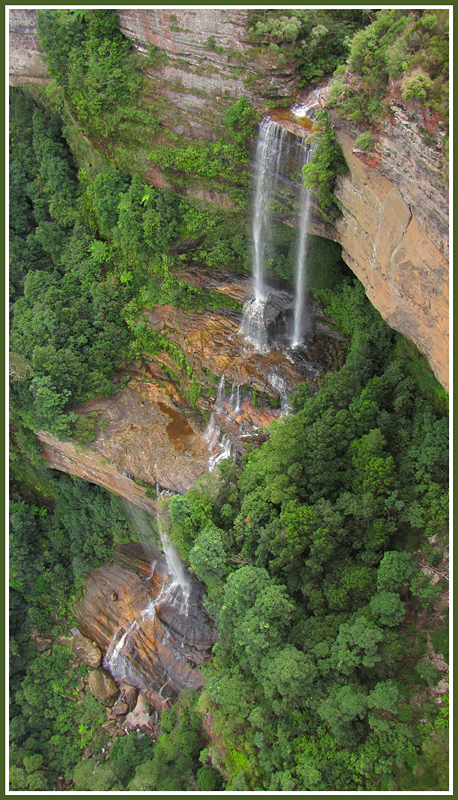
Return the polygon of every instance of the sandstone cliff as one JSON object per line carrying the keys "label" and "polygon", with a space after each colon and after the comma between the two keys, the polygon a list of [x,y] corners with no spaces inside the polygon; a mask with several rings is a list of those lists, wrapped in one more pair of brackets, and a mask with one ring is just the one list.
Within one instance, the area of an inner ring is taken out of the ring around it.
{"label": "sandstone cliff", "polygon": [[33,9],[9,9],[9,85],[24,85],[29,83],[41,85],[46,85],[50,80],[44,59],[39,49],[39,45],[37,29],[37,12]]}
{"label": "sandstone cliff", "polygon": [[349,173],[339,180],[336,194],[342,205],[343,214],[336,223],[336,239],[343,247],[343,258],[364,285],[369,299],[391,326],[412,340],[427,357],[431,367],[442,385],[448,390],[448,342],[449,312],[448,289],[448,189],[441,173],[442,161],[437,150],[425,145],[420,134],[421,121],[408,116],[403,109],[393,106],[393,117],[386,122],[374,154],[364,154],[355,149],[355,142],[361,130],[330,112],[330,118],[349,167]]}

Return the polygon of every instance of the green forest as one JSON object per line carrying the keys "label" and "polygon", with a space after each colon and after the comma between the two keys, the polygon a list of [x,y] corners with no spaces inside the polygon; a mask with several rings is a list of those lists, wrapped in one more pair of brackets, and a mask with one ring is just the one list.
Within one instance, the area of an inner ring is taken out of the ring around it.
{"label": "green forest", "polygon": [[[164,305],[196,312],[239,304],[212,290],[191,285],[178,277],[192,265],[250,275],[250,149],[261,114],[245,97],[228,100],[213,141],[188,141],[173,131],[164,145],[160,102],[143,111],[148,77],[167,57],[154,47],[141,57],[119,30],[117,12],[106,10],[45,10],[38,12],[38,31],[51,81],[46,87],[9,87],[10,524],[9,529],[10,790],[53,792],[58,784],[75,791],[403,792],[448,790],[448,695],[433,693],[443,676],[437,667],[437,653],[448,663],[448,579],[443,569],[448,538],[448,397],[415,345],[384,322],[342,260],[338,244],[311,236],[308,288],[342,335],[338,367],[320,376],[316,389],[303,382],[290,398],[293,412],[270,424],[261,444],[248,446],[244,458],[224,460],[216,472],[203,475],[189,492],[164,500],[161,509],[171,540],[205,589],[205,607],[216,621],[218,640],[203,670],[205,685],[200,693],[183,691],[176,703],[162,712],[157,742],[129,733],[108,746],[104,706],[89,693],[78,703],[78,687],[88,667],[73,667],[69,630],[75,623],[72,609],[89,573],[111,559],[114,545],[138,538],[125,504],[116,494],[46,466],[36,434],[40,429],[84,447],[92,440],[94,421],[76,412],[89,398],[114,396],[125,385],[130,365],[167,352],[186,398],[195,406],[199,389],[185,353],[162,332],[148,328],[141,309]],[[334,76],[329,102],[339,115],[368,127],[360,148],[372,149],[374,128],[386,112],[390,80],[401,80],[403,100],[413,99],[445,119],[447,102],[448,24],[445,11],[288,10],[250,13],[246,36],[282,68],[293,62],[304,84]],[[334,191],[347,166],[324,111],[314,127],[315,153],[303,176],[327,221],[341,213]],[[142,166],[146,158],[179,188],[199,181],[210,192],[224,184],[233,205],[230,209],[149,184]],[[270,277],[292,283],[295,246],[291,227],[277,223],[269,260]]]}

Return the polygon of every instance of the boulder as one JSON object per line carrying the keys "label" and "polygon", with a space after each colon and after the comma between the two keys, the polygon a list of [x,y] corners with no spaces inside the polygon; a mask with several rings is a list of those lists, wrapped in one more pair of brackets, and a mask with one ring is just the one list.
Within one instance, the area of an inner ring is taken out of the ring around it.
{"label": "boulder", "polygon": [[128,713],[129,709],[127,703],[119,700],[113,705],[112,709],[112,713],[116,716],[120,716],[125,715]]}
{"label": "boulder", "polygon": [[126,704],[129,712],[134,710],[136,706],[138,698],[139,690],[133,687],[127,690],[126,690],[123,696],[123,700]]}
{"label": "boulder", "polygon": [[89,689],[93,695],[98,700],[107,706],[113,706],[119,693],[118,687],[113,679],[106,670],[101,668],[89,671]]}
{"label": "boulder", "polygon": [[85,665],[93,669],[97,669],[101,663],[101,651],[96,645],[87,638],[81,635],[77,635],[73,641],[72,650]]}

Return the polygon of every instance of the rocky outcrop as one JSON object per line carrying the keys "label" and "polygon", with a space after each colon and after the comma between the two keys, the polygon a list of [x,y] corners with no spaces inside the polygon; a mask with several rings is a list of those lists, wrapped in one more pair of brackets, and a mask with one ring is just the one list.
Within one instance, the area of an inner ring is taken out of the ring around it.
{"label": "rocky outcrop", "polygon": [[9,9],[9,16],[9,81],[10,85],[20,85],[31,84],[46,85],[50,80],[42,53],[40,53],[37,29],[37,11],[33,9]]}
{"label": "rocky outcrop", "polygon": [[[71,441],[62,442],[44,430],[38,434],[45,458],[51,467],[70,473],[116,492],[152,516],[156,515],[155,485],[181,494],[191,488],[199,477],[209,469],[209,459],[218,453],[218,444],[208,426],[209,418],[213,413],[221,435],[229,435],[233,445],[232,453],[241,455],[259,430],[281,415],[282,391],[292,392],[301,381],[314,382],[321,371],[326,370],[336,357],[341,345],[341,338],[327,326],[328,321],[317,306],[312,306],[310,339],[307,351],[287,352],[274,346],[268,355],[247,347],[241,330],[242,312],[226,307],[210,307],[202,312],[180,310],[171,306],[156,306],[142,312],[150,328],[165,334],[185,357],[193,376],[167,352],[160,352],[142,368],[134,365],[128,384],[111,398],[95,398],[76,410],[80,414],[98,413],[94,440],[84,445]],[[213,289],[229,299],[244,302],[251,295],[251,280],[222,271],[195,267],[180,277],[192,284]],[[286,292],[273,292],[265,317],[273,317],[273,327],[287,324],[287,315],[291,313],[291,299]],[[223,375],[225,384],[218,397],[218,387]],[[190,400],[193,388],[197,389],[193,406]]]}
{"label": "rocky outcrop", "polygon": [[300,76],[296,74],[293,63],[279,69],[276,55],[269,52],[267,47],[261,48],[249,40],[247,29],[249,9],[213,8],[189,9],[159,9],[149,8],[148,10],[124,9],[118,12],[120,28],[141,53],[147,53],[152,44],[167,56],[166,64],[146,70],[169,107],[168,126],[186,137],[217,138],[214,116],[220,116],[227,103],[245,94],[258,108],[294,96]]}
{"label": "rocky outcrop", "polygon": [[339,180],[336,194],[342,206],[343,215],[336,223],[336,239],[343,247],[343,259],[362,282],[369,298],[390,326],[411,339],[428,358],[430,366],[441,383],[448,391],[448,342],[449,310],[448,285],[448,189],[441,171],[443,162],[438,151],[426,146],[419,129],[421,124],[399,108],[394,108],[393,117],[386,123],[375,153],[365,154],[355,150],[355,141],[361,130],[330,112],[336,136],[343,150],[350,172]]}
{"label": "rocky outcrop", "polygon": [[84,664],[92,669],[96,669],[100,666],[102,657],[100,649],[95,644],[85,637],[80,635],[76,635],[73,641],[72,648],[73,652]]}
{"label": "rocky outcrop", "polygon": [[88,679],[89,689],[93,696],[102,703],[107,706],[113,706],[119,694],[119,690],[114,680],[103,668],[91,670],[88,675]]}
{"label": "rocky outcrop", "polygon": [[[182,688],[199,689],[203,684],[203,677],[198,667],[207,658],[216,639],[215,628],[202,603],[203,589],[196,579],[186,572],[190,589],[189,596],[185,604],[178,588],[169,577],[166,561],[153,541],[149,544],[132,543],[115,547],[115,563],[106,564],[87,577],[84,595],[73,609],[79,628],[88,639],[96,642],[104,655],[104,669],[92,671],[91,691],[101,700],[106,687],[107,669],[117,682],[121,681],[143,690],[150,701],[160,708],[168,699],[175,697]],[[113,704],[117,694],[110,691],[102,702]],[[113,590],[117,596],[116,602],[110,598]]]}
{"label": "rocky outcrop", "polygon": [[43,457],[50,467],[70,474],[101,486],[120,495],[150,515],[154,515],[156,510],[155,501],[147,496],[145,488],[137,485],[134,481],[121,473],[114,464],[109,464],[103,456],[91,449],[79,446],[71,441],[61,441],[45,431],[40,431],[37,435],[38,440],[43,444]]}

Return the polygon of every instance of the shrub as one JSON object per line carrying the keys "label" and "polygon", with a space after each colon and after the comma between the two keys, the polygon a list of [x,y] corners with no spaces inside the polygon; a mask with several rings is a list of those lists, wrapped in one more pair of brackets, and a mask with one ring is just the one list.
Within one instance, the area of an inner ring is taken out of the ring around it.
{"label": "shrub", "polygon": [[314,137],[315,147],[312,158],[304,168],[305,184],[308,189],[314,193],[323,211],[330,212],[332,207],[336,208],[337,200],[333,193],[338,175],[343,175],[349,170],[341,149],[335,137],[326,112],[319,112],[316,119],[320,127]]}
{"label": "shrub", "polygon": [[404,100],[417,99],[425,101],[432,87],[433,83],[427,74],[420,68],[415,70],[408,76],[404,78],[402,86],[402,97]]}
{"label": "shrub", "polygon": [[367,151],[371,151],[375,149],[375,143],[372,134],[369,132],[365,132],[356,138],[355,147]]}

